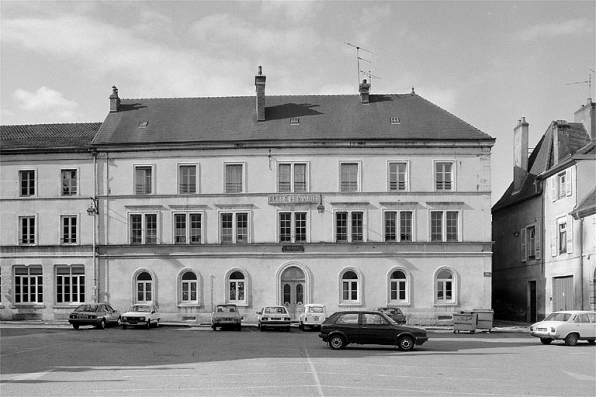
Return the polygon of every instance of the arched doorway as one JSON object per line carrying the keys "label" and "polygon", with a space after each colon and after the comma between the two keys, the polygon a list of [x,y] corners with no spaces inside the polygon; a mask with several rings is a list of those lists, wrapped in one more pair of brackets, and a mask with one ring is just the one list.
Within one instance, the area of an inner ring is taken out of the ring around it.
{"label": "arched doorway", "polygon": [[294,266],[290,266],[284,270],[281,276],[281,301],[284,306],[286,306],[293,320],[297,320],[298,316],[302,312],[305,301],[305,288],[306,280],[304,272],[298,267]]}

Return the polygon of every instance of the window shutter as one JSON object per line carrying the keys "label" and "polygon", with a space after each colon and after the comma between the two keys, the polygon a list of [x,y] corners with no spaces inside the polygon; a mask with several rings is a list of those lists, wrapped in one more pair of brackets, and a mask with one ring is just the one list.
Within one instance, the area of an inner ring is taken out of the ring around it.
{"label": "window shutter", "polygon": [[572,173],[572,169],[570,168],[566,170],[565,177],[565,181],[566,187],[565,185],[566,196],[571,196],[572,192],[572,182],[571,184],[572,178],[571,180]]}
{"label": "window shutter", "polygon": [[520,232],[521,240],[521,261],[526,263],[527,259],[527,241],[526,228],[522,228]]}
{"label": "window shutter", "polygon": [[551,188],[551,199],[552,201],[556,201],[557,197],[557,192],[558,176],[556,175],[550,178]]}
{"label": "window shutter", "polygon": [[541,239],[540,233],[541,235],[540,230],[538,227],[535,227],[535,259],[540,259],[541,255],[541,250],[540,237]]}
{"label": "window shutter", "polygon": [[551,253],[553,257],[557,255],[557,242],[558,224],[556,220],[551,223]]}
{"label": "window shutter", "polygon": [[572,253],[573,243],[573,217],[569,215],[567,217],[566,233],[567,239],[567,245],[566,249],[568,254]]}

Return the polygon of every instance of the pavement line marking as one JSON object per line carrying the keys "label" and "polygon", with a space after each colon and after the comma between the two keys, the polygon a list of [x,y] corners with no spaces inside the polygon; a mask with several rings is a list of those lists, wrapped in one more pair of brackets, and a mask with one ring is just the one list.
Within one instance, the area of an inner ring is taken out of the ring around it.
{"label": "pavement line marking", "polygon": [[23,353],[35,350],[45,349],[46,348],[61,345],[71,343],[71,341],[67,341],[69,342],[65,342],[49,345],[43,346],[35,348],[26,349],[22,350],[12,353],[0,354],[0,357],[4,357],[14,355]]}
{"label": "pavement line marking", "polygon": [[12,377],[11,378],[12,381],[25,381],[36,380],[44,376],[53,370],[52,368],[51,370],[42,372],[28,373],[16,375]]}
{"label": "pavement line marking", "polygon": [[303,344],[303,348],[305,353],[306,358],[314,378],[317,388],[318,393],[320,397],[324,397],[324,395],[319,377],[313,362],[310,357],[307,350],[306,345]]}
{"label": "pavement line marking", "polygon": [[574,373],[566,371],[561,371],[564,373],[578,380],[592,381],[596,381],[596,377],[588,375]]}

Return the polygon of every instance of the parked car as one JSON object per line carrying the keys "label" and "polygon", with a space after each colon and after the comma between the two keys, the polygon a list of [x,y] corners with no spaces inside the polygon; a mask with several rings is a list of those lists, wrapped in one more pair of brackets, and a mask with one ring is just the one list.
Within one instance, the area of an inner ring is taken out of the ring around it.
{"label": "parked car", "polygon": [[578,340],[586,340],[589,344],[594,344],[596,340],[596,312],[588,311],[558,311],[550,314],[545,319],[530,326],[530,335],[539,338],[542,343],[546,345],[550,344],[554,340],[564,340],[565,344],[569,346],[573,346],[577,344]]}
{"label": "parked car", "polygon": [[299,328],[304,330],[306,326],[313,328],[317,327],[319,330],[321,325],[326,318],[326,310],[325,305],[319,304],[305,304],[304,307],[304,311],[300,314],[299,319]]}
{"label": "parked car", "polygon": [[242,317],[239,312],[237,306],[233,304],[222,304],[216,306],[214,311],[211,317],[211,325],[213,330],[216,330],[217,327],[224,328],[228,327],[233,328],[239,331],[241,330],[241,325]]}
{"label": "parked car", "polygon": [[151,303],[139,303],[131,306],[126,312],[121,315],[121,322],[124,329],[128,326],[143,326],[149,329],[153,325],[158,328],[160,319],[157,307]]}
{"label": "parked car", "polygon": [[92,325],[98,328],[102,329],[109,325],[120,325],[121,319],[120,312],[114,309],[107,303],[90,303],[88,304],[83,304],[77,307],[74,311],[70,313],[68,322],[72,325],[74,329],[79,329],[79,325]]}
{"label": "parked car", "polygon": [[361,344],[369,344],[392,345],[397,347],[401,350],[408,351],[413,349],[415,345],[421,345],[428,340],[426,330],[422,328],[402,325],[398,324],[392,319],[382,312],[368,311],[346,311],[344,312],[337,312],[332,315],[322,324],[319,336],[333,349],[341,349],[352,343]]}
{"label": "parked car", "polygon": [[402,311],[400,308],[394,307],[379,307],[374,309],[374,311],[378,311],[384,313],[390,317],[399,324],[406,324],[406,316]]}
{"label": "parked car", "polygon": [[263,331],[267,328],[281,328],[288,332],[290,332],[291,318],[285,306],[267,306],[256,312],[257,314],[258,326],[261,331]]}

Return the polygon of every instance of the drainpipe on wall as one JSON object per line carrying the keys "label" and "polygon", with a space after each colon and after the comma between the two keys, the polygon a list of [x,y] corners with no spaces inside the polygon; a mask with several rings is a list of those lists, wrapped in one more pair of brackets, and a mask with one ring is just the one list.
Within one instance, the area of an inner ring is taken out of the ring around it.
{"label": "drainpipe on wall", "polygon": [[95,209],[96,210],[93,216],[93,241],[92,245],[93,255],[93,271],[94,277],[93,292],[93,296],[94,302],[99,302],[98,270],[97,260],[96,245],[97,232],[98,222],[97,223],[99,205],[97,199],[97,153],[94,149],[92,152],[93,158],[93,198]]}
{"label": "drainpipe on wall", "polygon": [[583,216],[580,220],[580,254],[579,258],[580,262],[580,289],[581,297],[580,302],[581,306],[581,310],[585,310],[584,307],[584,273],[583,275],[584,270],[583,255],[584,257],[583,249],[584,219]]}

